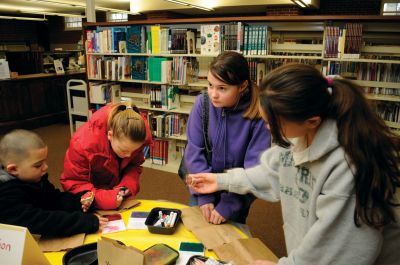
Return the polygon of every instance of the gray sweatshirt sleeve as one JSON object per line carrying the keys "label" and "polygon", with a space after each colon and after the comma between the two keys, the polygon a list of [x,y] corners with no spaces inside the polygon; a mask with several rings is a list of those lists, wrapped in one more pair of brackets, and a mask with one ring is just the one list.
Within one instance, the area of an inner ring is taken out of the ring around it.
{"label": "gray sweatshirt sleeve", "polygon": [[240,194],[252,193],[257,197],[267,201],[271,201],[274,202],[279,201],[279,182],[278,178],[279,156],[277,148],[273,147],[263,153],[260,159],[260,164],[253,167],[245,169],[241,168],[237,168],[230,170],[225,173],[217,174],[217,181],[219,189]]}
{"label": "gray sweatshirt sleeve", "polygon": [[333,167],[332,171],[324,182],[320,193],[316,199],[315,210],[316,220],[304,231],[297,231],[292,225],[296,225],[296,220],[284,221],[284,227],[286,244],[288,249],[288,257],[281,258],[277,264],[281,265],[331,264],[346,265],[370,265],[375,264],[375,261],[381,251],[383,240],[381,231],[370,227],[362,223],[360,228],[355,226],[353,218],[355,206],[354,182],[354,178],[346,163],[344,161]]}

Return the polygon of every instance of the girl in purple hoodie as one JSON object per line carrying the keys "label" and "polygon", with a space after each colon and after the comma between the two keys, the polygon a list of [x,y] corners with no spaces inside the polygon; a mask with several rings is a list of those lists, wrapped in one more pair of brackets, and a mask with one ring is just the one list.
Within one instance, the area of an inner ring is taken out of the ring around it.
{"label": "girl in purple hoodie", "polygon": [[[208,75],[209,118],[208,129],[208,140],[212,147],[211,162],[207,162],[202,122],[203,96],[198,96],[190,114],[187,126],[187,145],[185,151],[184,158],[188,173],[212,172],[219,173],[231,168],[240,167],[251,167],[259,163],[259,157],[261,153],[270,147],[271,140],[270,133],[260,116],[258,108],[259,93],[258,88],[250,79],[250,74],[247,61],[241,54],[234,52],[223,52],[211,63]],[[191,205],[199,205],[206,220],[214,224],[219,224],[228,220],[245,224],[251,203],[255,200],[253,195],[240,195],[224,191],[210,194],[197,194],[192,192]]]}

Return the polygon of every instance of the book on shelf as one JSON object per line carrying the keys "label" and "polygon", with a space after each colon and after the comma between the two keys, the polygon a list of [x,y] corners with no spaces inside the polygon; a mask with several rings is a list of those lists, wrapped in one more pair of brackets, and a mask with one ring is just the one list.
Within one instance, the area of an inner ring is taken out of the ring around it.
{"label": "book on shelf", "polygon": [[347,23],[345,27],[345,34],[344,53],[342,54],[342,58],[360,58],[360,56],[362,45],[362,34],[363,26],[362,24],[352,23]]}
{"label": "book on shelf", "polygon": [[116,53],[121,52],[120,49],[120,41],[126,41],[127,28],[125,27],[112,27],[111,30],[112,45],[111,49],[113,53]]}
{"label": "book on shelf", "polygon": [[188,29],[184,28],[172,28],[171,31],[171,50],[170,48],[171,53],[176,54],[186,54],[187,52],[187,33]]}
{"label": "book on shelf", "polygon": [[147,59],[148,75],[148,80],[150,81],[157,82],[161,82],[162,70],[161,64],[162,62],[167,60],[167,58],[161,57],[150,57]]}
{"label": "book on shelf", "polygon": [[212,55],[216,56],[221,52],[220,35],[220,25],[218,24],[209,24],[205,25],[201,25],[201,54],[208,55]]}
{"label": "book on shelf", "polygon": [[168,54],[170,51],[171,40],[170,35],[170,29],[166,27],[162,27],[160,30],[160,53],[163,54]]}
{"label": "book on shelf", "polygon": [[271,54],[271,36],[272,34],[270,26],[260,26],[244,24],[242,27],[243,29],[243,53],[246,55],[266,55]]}
{"label": "book on shelf", "polygon": [[169,110],[177,109],[180,107],[179,92],[179,88],[176,86],[170,86],[168,87],[167,98],[167,106]]}
{"label": "book on shelf", "polygon": [[324,58],[339,58],[356,59],[360,58],[360,56],[362,45],[362,32],[363,28],[362,24],[352,23],[346,23],[344,28],[337,26],[325,26],[325,43]]}
{"label": "book on shelf", "polygon": [[147,58],[143,56],[133,56],[135,57],[131,57],[131,78],[135,80],[146,80],[147,78]]}
{"label": "book on shelf", "polygon": [[257,77],[256,81],[257,85],[261,85],[260,84],[262,80],[266,74],[266,67],[265,63],[257,63]]}
{"label": "book on shelf", "polygon": [[145,53],[146,39],[145,41],[146,33],[146,27],[138,25],[127,26],[127,36],[126,40],[127,44],[127,52],[130,53]]}
{"label": "book on shelf", "polygon": [[164,165],[168,163],[168,140],[160,139],[155,138],[154,140],[153,138],[153,146],[150,147],[150,153],[151,163],[154,164],[160,165]]}
{"label": "book on shelf", "polygon": [[187,53],[190,54],[195,54],[196,52],[196,34],[197,30],[195,29],[188,29],[186,32],[186,41]]}
{"label": "book on shelf", "polygon": [[160,54],[160,25],[154,25],[150,26],[151,35],[151,39],[148,40],[151,41],[151,47],[152,45],[151,53],[154,54]]}
{"label": "book on shelf", "polygon": [[121,93],[121,89],[120,84],[109,83],[91,82],[89,84],[89,97],[90,103],[95,104],[104,104],[112,102],[115,103],[120,101]]}

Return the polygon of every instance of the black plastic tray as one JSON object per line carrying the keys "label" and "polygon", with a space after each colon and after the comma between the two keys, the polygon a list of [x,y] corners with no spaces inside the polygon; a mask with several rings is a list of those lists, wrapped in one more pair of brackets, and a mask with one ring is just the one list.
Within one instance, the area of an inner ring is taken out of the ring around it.
{"label": "black plastic tray", "polygon": [[[147,227],[149,232],[153,233],[170,235],[174,233],[179,223],[181,215],[181,211],[179,209],[169,208],[163,208],[155,207],[157,208],[153,208],[146,219],[145,224]],[[175,221],[172,225],[172,227],[158,227],[154,226],[154,225],[158,219],[159,211],[161,211],[166,214],[170,214],[172,212],[178,213]]]}
{"label": "black plastic tray", "polygon": [[97,243],[91,243],[74,248],[66,252],[62,259],[63,265],[98,265],[97,250]]}

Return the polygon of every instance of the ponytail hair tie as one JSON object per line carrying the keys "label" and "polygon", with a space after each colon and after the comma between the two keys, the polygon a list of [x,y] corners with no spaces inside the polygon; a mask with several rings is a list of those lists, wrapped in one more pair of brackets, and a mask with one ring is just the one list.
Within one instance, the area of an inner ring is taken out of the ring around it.
{"label": "ponytail hair tie", "polygon": [[331,87],[333,84],[333,79],[329,77],[326,77],[326,79],[328,87]]}

